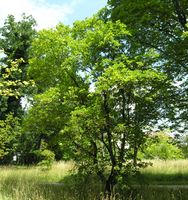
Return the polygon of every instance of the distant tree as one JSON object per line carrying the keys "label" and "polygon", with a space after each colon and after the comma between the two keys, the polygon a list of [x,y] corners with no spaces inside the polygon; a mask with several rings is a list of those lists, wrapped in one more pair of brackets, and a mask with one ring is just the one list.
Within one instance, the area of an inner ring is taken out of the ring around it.
{"label": "distant tree", "polygon": [[179,159],[184,158],[183,152],[181,148],[175,143],[174,142],[174,138],[168,135],[167,133],[163,132],[156,132],[158,133],[151,134],[147,139],[146,143],[144,144],[145,148],[141,149],[143,150],[142,154],[140,151],[139,153],[142,158],[147,159],[165,159],[163,160],[172,159]]}
{"label": "distant tree", "polygon": [[176,144],[179,148],[179,150],[180,148],[183,153],[184,157],[184,158],[188,158],[188,135],[183,135],[185,134],[179,135],[181,134],[176,134],[173,141],[175,145]]}

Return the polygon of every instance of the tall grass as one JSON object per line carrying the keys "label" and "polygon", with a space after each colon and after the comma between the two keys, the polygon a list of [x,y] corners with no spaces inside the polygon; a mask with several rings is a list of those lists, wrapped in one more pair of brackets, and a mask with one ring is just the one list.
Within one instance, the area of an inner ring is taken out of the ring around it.
{"label": "tall grass", "polygon": [[188,184],[188,160],[154,160],[150,162],[154,163],[151,165],[153,166],[149,166],[146,168],[141,170],[141,175],[137,178],[141,179],[141,182],[147,184],[160,184],[165,185],[163,184],[172,185],[184,185]]}
{"label": "tall grass", "polygon": [[46,170],[36,167],[19,167],[11,166],[1,167],[0,174],[0,200],[37,200],[54,199],[58,199],[55,197],[57,197],[62,200],[62,190],[54,185],[52,185],[48,183],[54,182],[58,182],[62,180],[66,175],[70,174],[70,170],[74,167],[72,163],[66,163],[60,162],[62,163],[56,163],[50,170]]}
{"label": "tall grass", "polygon": [[143,173],[147,173],[158,174],[162,173],[165,174],[175,174],[179,173],[184,174],[188,174],[188,160],[151,160],[149,161],[153,164],[142,170]]}
{"label": "tall grass", "polygon": [[[73,172],[74,164],[70,162],[67,163],[61,162],[53,165],[53,166],[50,170],[46,170],[36,167],[20,167],[12,166],[0,167],[0,200],[100,200],[104,200],[104,196],[102,194],[103,188],[97,178],[92,176],[82,177]],[[161,184],[166,178],[168,179],[166,184],[177,184],[178,177],[177,174],[181,174],[181,178],[184,184],[188,184],[188,161],[184,160],[172,161],[162,161],[158,160],[153,162],[153,165],[142,170],[141,175],[137,178],[142,183],[146,180],[147,184],[140,184],[140,186],[127,191],[117,189],[111,200],[183,200],[188,199],[188,190],[183,188],[180,189],[176,188],[160,188],[150,187],[151,184]]]}

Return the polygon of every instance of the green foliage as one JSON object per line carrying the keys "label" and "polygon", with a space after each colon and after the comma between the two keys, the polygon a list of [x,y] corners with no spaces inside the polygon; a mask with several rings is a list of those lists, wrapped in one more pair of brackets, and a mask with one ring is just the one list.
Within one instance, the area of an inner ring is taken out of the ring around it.
{"label": "green foliage", "polygon": [[[3,111],[1,111],[0,119],[5,119],[7,114],[12,113],[16,116],[22,117],[23,111],[21,105],[21,97],[25,96],[26,92],[28,95],[31,91],[28,86],[27,90],[21,90],[23,89],[19,83],[21,80],[23,84],[27,84],[28,80],[26,76],[28,64],[28,59],[29,57],[28,52],[32,41],[36,33],[34,29],[35,24],[35,20],[30,16],[26,16],[24,13],[21,20],[17,22],[13,15],[9,15],[5,21],[4,26],[0,28],[0,49],[3,50],[3,56],[0,60],[2,67],[0,69],[1,74],[6,74],[7,76],[5,82],[3,83],[7,85],[8,91],[4,90],[4,94],[6,92],[10,94],[6,94],[6,100],[4,97],[0,97],[0,104],[7,104]],[[16,71],[12,68],[12,62],[16,62],[16,67]],[[16,94],[10,95],[13,90]],[[18,62],[18,60],[22,60],[22,62]],[[0,78],[6,78],[1,76],[0,74]],[[19,91],[19,95],[17,94]],[[11,73],[11,75],[8,74]]]}
{"label": "green foliage", "polygon": [[182,151],[184,158],[188,158],[188,136],[186,135],[181,135],[183,136],[179,135],[176,135],[176,138],[174,139],[174,143],[177,144],[177,145]]}
{"label": "green foliage", "polygon": [[21,133],[20,128],[20,123],[18,118],[13,117],[11,114],[6,117],[6,120],[0,120],[0,162],[1,162],[5,155],[9,154],[12,156],[14,155],[12,154],[16,151],[18,143],[16,142],[19,137]]}
{"label": "green foliage", "polygon": [[[9,123],[6,118],[10,115],[15,117],[15,120],[17,120],[17,117],[22,118],[23,116],[23,109],[21,103],[21,98],[26,97],[26,94],[32,93],[34,87],[34,81],[28,80],[26,76],[26,72],[28,64],[28,57],[29,59],[28,51],[30,47],[32,39],[33,39],[36,32],[34,29],[35,24],[35,20],[30,16],[26,17],[23,13],[21,21],[16,22],[14,16],[9,15],[5,21],[4,26],[0,28],[0,48],[3,52],[3,56],[0,61],[1,62],[0,73],[1,71],[0,78],[0,117],[1,121],[5,123]],[[11,146],[8,139],[6,143],[9,143],[10,155],[5,155],[10,159],[6,161],[11,163],[12,157],[11,152],[15,151],[12,143]],[[16,138],[16,132],[12,134],[12,139],[14,136],[14,145],[20,146],[19,142],[19,138]],[[14,129],[14,126],[11,128]]]}
{"label": "green foliage", "polygon": [[38,156],[40,160],[38,164],[38,166],[40,166],[44,169],[49,169],[51,168],[53,163],[55,160],[55,154],[51,151],[47,149],[43,149],[45,150],[41,150],[37,152],[37,156]]}
{"label": "green foliage", "polygon": [[37,157],[39,167],[40,166],[44,168],[42,169],[49,169],[51,168],[53,163],[55,160],[55,155],[52,151],[48,150],[48,144],[46,143],[43,140],[41,141],[40,150],[37,150],[33,152],[35,153]]}
{"label": "green foliage", "polygon": [[[0,114],[2,115],[3,112],[6,111],[7,107],[7,100],[9,97],[13,97],[17,99],[18,99],[23,95],[23,91],[34,86],[34,82],[32,81],[23,81],[20,79],[15,80],[11,78],[22,73],[20,68],[19,70],[19,64],[23,62],[22,58],[13,62],[11,62],[11,67],[9,68],[3,68],[5,69],[4,73],[1,74],[0,81],[0,93],[1,97]],[[1,129],[0,130],[0,156],[1,162],[4,162],[4,156],[6,161],[9,162],[12,160],[13,153],[16,152],[19,145],[19,140],[21,133],[21,128],[20,119],[14,116],[14,113],[10,113],[3,117],[3,118],[0,122]]]}
{"label": "green foliage", "polygon": [[[146,158],[174,159],[183,157],[181,150],[166,136],[161,134],[156,139],[147,135],[160,122],[166,120],[166,125],[171,125],[178,130],[177,123],[185,132],[187,119],[186,113],[187,105],[187,29],[186,25],[187,5],[185,0],[177,1],[148,1],[142,0],[138,2],[128,0],[124,1],[108,0],[109,9],[105,8],[96,16],[82,21],[75,22],[72,27],[61,24],[52,29],[39,31],[37,35],[34,29],[35,21],[31,16],[27,17],[23,15],[21,22],[16,22],[13,16],[9,16],[1,30],[0,46],[4,51],[6,56],[2,61],[0,87],[1,119],[0,124],[2,128],[0,134],[0,157],[4,157],[16,149],[22,152],[21,157],[22,163],[39,163],[42,167],[50,168],[55,159],[73,159],[78,167],[78,171],[86,176],[89,174],[98,176],[104,186],[105,198],[110,197],[114,187],[118,183],[124,188],[129,182],[129,177],[138,172],[145,164],[138,159],[139,149],[144,148]],[[21,138],[16,118],[12,116],[21,116],[19,110],[21,110],[20,99],[29,94],[33,82],[29,82],[26,77],[27,73],[36,83],[38,94],[32,97],[32,104],[24,116]],[[7,133],[11,133],[11,138],[7,137]],[[13,115],[5,115],[12,111]]]}
{"label": "green foliage", "polygon": [[21,59],[24,59],[26,63],[28,60],[28,51],[31,44],[31,42],[36,32],[34,29],[36,23],[32,16],[26,16],[24,13],[21,20],[17,22],[14,17],[13,15],[8,15],[7,19],[5,21],[4,26],[0,28],[1,39],[0,40],[0,48],[3,49],[4,53],[6,57],[6,61],[2,61],[7,63],[7,61],[23,58]]}
{"label": "green foliage", "polygon": [[[34,86],[34,82],[32,81],[24,81],[19,78],[15,79],[14,78],[15,76],[20,77],[20,75],[22,72],[22,70],[18,68],[21,63],[24,63],[23,59],[19,59],[11,62],[11,66],[7,68],[7,66],[1,66],[0,68],[2,71],[0,79],[0,92],[1,98],[6,98],[10,97],[21,98],[19,97],[24,95],[23,94],[24,90],[25,90]],[[2,109],[6,109],[4,108],[2,107]]]}
{"label": "green foliage", "polygon": [[29,75],[35,80],[41,94],[34,97],[33,106],[29,111],[25,121],[26,134],[30,135],[34,135],[35,145],[34,150],[41,149],[41,141],[45,141],[48,145],[48,149],[55,152],[54,144],[63,150],[64,156],[75,160],[79,168],[79,172],[86,174],[94,174],[98,175],[105,186],[105,191],[111,193],[114,186],[120,178],[129,176],[131,174],[136,172],[141,165],[137,159],[137,154],[140,147],[145,141],[146,133],[156,122],[162,115],[161,107],[165,108],[165,100],[168,95],[168,90],[172,87],[170,82],[165,74],[154,69],[152,63],[148,61],[147,57],[155,57],[156,55],[150,51],[150,55],[146,55],[134,57],[130,56],[127,50],[128,47],[126,42],[130,34],[125,25],[118,21],[114,23],[109,21],[105,23],[97,18],[99,17],[95,17],[79,22],[75,22],[72,28],[60,24],[54,29],[44,30],[39,33],[31,48],[32,57],[30,61]]}
{"label": "green foliage", "polygon": [[[63,152],[61,148],[61,136],[59,133],[62,127],[63,121],[67,121],[66,107],[62,104],[61,99],[62,98],[60,93],[59,88],[51,88],[44,93],[36,95],[33,101],[33,106],[29,110],[29,114],[26,115],[23,124],[22,144],[22,148],[24,151],[23,159],[27,161],[27,157],[31,156],[31,152],[41,149],[41,141],[45,141],[48,145],[48,149],[54,152],[57,160],[61,160]],[[34,157],[32,162],[36,162]],[[31,141],[35,141],[32,144]]]}
{"label": "green foliage", "polygon": [[158,69],[159,71],[163,71],[174,84],[176,86],[171,92],[171,94],[168,99],[168,115],[163,116],[171,120],[171,128],[173,128],[180,132],[187,132],[187,102],[186,104],[187,96],[187,65],[188,61],[187,56],[187,51],[188,41],[186,35],[187,29],[188,9],[188,5],[186,0],[161,1],[149,0],[134,1],[130,0],[120,1],[109,0],[108,2],[109,8],[108,10],[109,16],[113,21],[119,20],[126,24],[133,37],[126,41],[129,46],[128,52],[129,52],[131,56],[136,56],[146,54],[151,50],[158,54],[158,57],[149,61],[153,63],[153,67]]}
{"label": "green foliage", "polygon": [[163,132],[159,132],[150,136],[149,137],[147,140],[146,145],[145,143],[146,146],[140,156],[141,156],[145,159],[165,159],[163,160],[172,159],[180,159],[184,157],[183,154],[182,149],[177,146],[177,145],[173,143],[173,138],[171,137],[167,134]]}

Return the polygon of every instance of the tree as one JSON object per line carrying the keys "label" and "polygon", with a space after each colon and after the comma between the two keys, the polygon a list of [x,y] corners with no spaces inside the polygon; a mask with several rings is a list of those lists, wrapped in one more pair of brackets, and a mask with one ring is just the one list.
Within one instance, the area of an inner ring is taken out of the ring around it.
{"label": "tree", "polygon": [[[28,114],[28,124],[32,118],[32,124],[37,124],[37,120],[40,119],[42,126],[33,126],[33,132],[47,135],[52,129],[47,125],[52,123],[56,134],[60,136],[60,142],[64,151],[67,155],[75,160],[79,167],[80,172],[87,173],[94,173],[98,175],[105,186],[105,192],[110,196],[115,185],[122,179],[137,170],[141,164],[137,159],[137,154],[140,147],[144,142],[148,131],[156,124],[157,120],[161,117],[165,99],[168,95],[168,90],[172,87],[170,82],[162,72],[158,72],[147,59],[148,55],[138,56],[134,58],[129,56],[127,49],[128,47],[126,42],[130,34],[127,30],[126,26],[118,21],[114,23],[110,22],[105,23],[96,17],[79,22],[76,22],[72,28],[60,25],[53,29],[40,32],[32,47],[32,57],[30,64],[29,72],[36,82],[42,93],[39,98],[43,100],[36,99],[31,109]],[[37,118],[33,115],[37,112]]]}
{"label": "tree", "polygon": [[[71,111],[77,106],[79,101],[84,101],[85,95],[85,90],[87,90],[87,84],[82,81],[82,77],[77,73],[80,69],[79,64],[79,58],[74,51],[79,52],[75,44],[74,38],[71,35],[71,28],[60,24],[56,29],[44,30],[40,31],[36,39],[33,43],[31,51],[31,55],[29,73],[30,77],[34,79],[38,88],[39,93],[33,100],[33,107],[31,107],[24,123],[25,131],[24,138],[30,138],[34,140],[32,148],[30,140],[27,144],[22,145],[28,153],[36,150],[40,150],[42,141],[48,143],[47,148],[55,152],[56,159],[61,159],[62,157],[61,142],[59,132],[69,119]],[[83,90],[78,90],[79,86]]]}
{"label": "tree", "polygon": [[[20,148],[22,151],[21,159],[22,163],[30,164],[31,163],[36,163],[39,161],[38,156],[40,151],[46,149],[55,153],[56,160],[60,160],[63,156],[63,152],[61,148],[61,138],[59,134],[62,127],[62,122],[66,121],[66,107],[62,105],[61,99],[61,95],[59,89],[60,88],[51,88],[42,94],[39,94],[34,97],[33,102],[32,108],[29,109],[29,114],[26,114],[23,125],[23,135],[22,133]],[[44,147],[43,143],[46,143],[45,148]]]}
{"label": "tree", "polygon": [[181,159],[184,157],[183,152],[180,146],[179,146],[175,143],[174,142],[174,138],[170,136],[165,132],[156,132],[158,133],[154,133],[149,136],[144,146],[145,146],[142,151],[144,152],[139,152],[140,156],[144,158],[145,159],[161,159],[165,160],[170,159]]}
{"label": "tree", "polygon": [[125,23],[132,34],[132,36],[129,41],[130,47],[129,51],[131,55],[139,55],[152,49],[159,55],[157,59],[152,60],[154,68],[155,66],[159,70],[165,72],[169,79],[172,80],[177,87],[172,92],[168,105],[169,114],[168,118],[171,118],[171,127],[179,131],[186,132],[187,128],[187,116],[186,118],[187,106],[186,100],[187,94],[187,65],[188,61],[187,56],[187,39],[181,36],[187,29],[186,25],[188,13],[188,6],[186,0],[156,1],[152,0],[148,1],[144,0],[138,1],[119,1],[109,0],[108,2],[111,19],[115,21],[120,20]]}
{"label": "tree", "polygon": [[[27,81],[27,76],[26,78],[28,63],[28,59],[29,57],[28,52],[32,41],[36,33],[34,27],[36,23],[32,16],[27,16],[23,13],[22,18],[20,21],[16,22],[14,17],[13,15],[9,15],[5,21],[4,26],[0,28],[0,49],[2,49],[4,53],[4,57],[2,58],[1,59],[1,65],[5,66],[1,69],[1,73],[3,73],[7,70],[8,71],[11,66],[11,62],[19,59],[23,59],[25,61],[23,62],[19,62],[19,66],[18,67],[21,71],[21,73],[14,74],[14,76],[9,77],[10,82],[11,81],[17,81],[15,80]],[[2,113],[2,110],[0,114],[0,119],[5,119],[7,114],[12,112],[14,116],[20,116],[22,111],[21,103],[20,100],[24,95],[23,93],[23,96],[19,96],[19,99],[14,96],[9,96],[6,100],[6,104],[7,106]],[[3,104],[4,100],[1,96],[0,100]],[[17,85],[17,89],[19,90],[19,86]],[[15,90],[15,85],[14,88]]]}
{"label": "tree", "polygon": [[[22,60],[16,60],[18,61],[11,62],[11,67],[7,68],[4,66],[0,67],[6,70],[2,70],[4,73],[1,74],[0,81],[0,90],[1,102],[1,106],[0,108],[2,113],[5,109],[6,111],[7,105],[6,105],[8,97],[15,97],[16,99],[20,99],[18,98],[23,95],[22,92],[27,88],[32,86],[34,82],[30,81],[23,81],[19,79],[15,80],[11,79],[22,72],[19,68],[20,63],[24,61]],[[0,120],[0,162],[5,162],[6,158],[8,161],[12,160],[13,153],[16,151],[18,144],[19,138],[21,134],[20,122],[19,118],[15,117],[12,113],[9,113],[4,120]]]}

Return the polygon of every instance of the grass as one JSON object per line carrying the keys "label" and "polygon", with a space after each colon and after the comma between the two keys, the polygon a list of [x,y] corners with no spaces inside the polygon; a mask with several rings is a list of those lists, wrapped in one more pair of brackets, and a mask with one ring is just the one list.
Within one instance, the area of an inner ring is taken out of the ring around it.
{"label": "grass", "polygon": [[[6,166],[0,167],[0,200],[72,200],[93,200],[104,199],[101,193],[102,187],[96,177],[82,177],[72,172],[74,165],[70,162],[65,163],[61,162],[59,163],[55,163],[50,170],[41,170],[41,168],[35,167],[26,167]],[[188,184],[188,160],[168,161],[155,160],[157,161],[152,161],[154,165],[141,170],[141,175],[137,177],[134,183],[138,184],[141,183],[140,186],[128,191],[118,190],[121,195],[117,194],[110,200],[120,200],[124,199],[129,200],[182,200],[188,199],[188,190],[183,188],[177,189],[150,187],[150,185],[157,184],[177,185],[178,184]]]}
{"label": "grass", "polygon": [[54,182],[58,182],[68,175],[73,167],[72,163],[66,163],[60,162],[62,163],[57,163],[49,170],[41,170],[40,168],[36,167],[19,167],[11,166],[1,167],[0,174],[1,179],[0,180],[0,200],[37,200],[54,199],[58,199],[56,198],[57,196],[60,200],[62,195],[62,190],[48,183]]}
{"label": "grass", "polygon": [[171,185],[188,185],[188,160],[166,160],[168,161],[162,160],[155,160],[151,161],[153,164],[153,165],[141,170],[141,175],[137,178],[141,179],[142,183],[151,184]]}
{"label": "grass", "polygon": [[184,174],[188,174],[188,160],[151,160],[150,162],[154,163],[151,165],[153,166],[149,166],[141,171],[144,173],[150,173],[157,174],[161,172],[164,174],[175,174],[179,173]]}
{"label": "grass", "polygon": [[23,181],[24,179],[28,179],[27,180],[31,178],[33,182],[34,180],[36,182],[41,181],[50,182],[57,181],[69,174],[70,174],[70,172],[73,168],[74,166],[72,162],[58,162],[60,163],[55,163],[50,170],[46,170],[43,168],[38,167],[34,166],[27,167],[23,166],[3,166],[1,167],[0,176],[4,179],[12,177],[12,178],[16,177],[16,179],[20,179]]}

